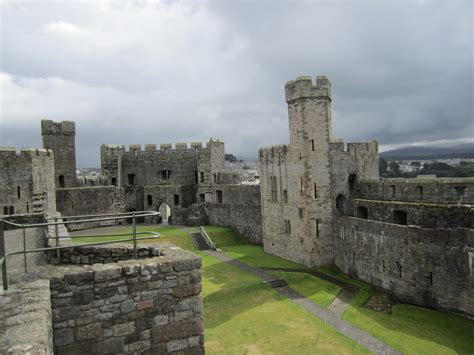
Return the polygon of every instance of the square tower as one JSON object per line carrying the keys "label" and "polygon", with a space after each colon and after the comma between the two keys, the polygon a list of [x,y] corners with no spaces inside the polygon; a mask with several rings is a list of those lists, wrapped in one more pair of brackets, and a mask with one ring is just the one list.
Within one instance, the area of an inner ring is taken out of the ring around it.
{"label": "square tower", "polygon": [[55,166],[55,179],[57,188],[75,187],[77,185],[76,166],[75,143],[75,123],[71,121],[54,122],[50,120],[41,120],[41,129],[43,145],[43,149],[49,149],[54,152]]}

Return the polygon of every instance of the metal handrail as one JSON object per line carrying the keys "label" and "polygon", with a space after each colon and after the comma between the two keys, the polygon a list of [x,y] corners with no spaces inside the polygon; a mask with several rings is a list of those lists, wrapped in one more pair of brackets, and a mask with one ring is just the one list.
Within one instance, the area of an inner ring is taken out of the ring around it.
{"label": "metal handrail", "polygon": [[[25,273],[28,272],[27,257],[27,253],[42,252],[52,250],[56,250],[58,263],[61,263],[60,250],[78,247],[100,245],[110,244],[133,241],[134,260],[138,258],[137,241],[157,238],[160,237],[160,233],[146,231],[136,232],[136,218],[140,217],[155,216],[160,213],[153,211],[141,211],[139,212],[132,212],[112,214],[60,217],[48,218],[47,220],[54,219],[54,222],[23,224],[14,223],[0,218],[0,263],[2,270],[3,289],[7,291],[8,287],[7,260],[8,256],[24,254],[24,265]],[[132,238],[100,242],[62,246],[59,245],[59,239],[69,239],[89,237],[93,238],[110,237],[126,236],[131,234],[106,234],[70,236],[59,236],[59,225],[75,224],[87,222],[91,222],[126,219],[132,218]],[[56,240],[56,246],[32,249],[28,250],[26,247],[26,228],[45,227],[46,239]],[[5,246],[4,230],[5,224],[21,228],[23,233],[23,250],[21,251],[6,253]],[[50,237],[47,232],[47,226],[55,226],[55,235]],[[75,220],[69,221],[58,221],[64,218],[75,218]],[[150,236],[138,238],[136,236],[144,234],[153,234]],[[88,217],[108,216],[103,218],[90,218]],[[85,216],[86,219],[77,219]]]}
{"label": "metal handrail", "polygon": [[210,249],[215,250],[216,250],[216,248],[214,244],[205,230],[203,226],[200,227],[202,233],[201,234],[203,235],[206,242],[210,248]]}

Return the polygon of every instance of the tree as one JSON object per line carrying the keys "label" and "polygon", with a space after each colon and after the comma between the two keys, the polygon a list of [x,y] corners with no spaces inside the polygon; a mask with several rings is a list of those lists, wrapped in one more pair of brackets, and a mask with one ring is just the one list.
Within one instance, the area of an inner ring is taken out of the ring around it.
{"label": "tree", "polygon": [[398,176],[400,173],[400,166],[398,162],[394,161],[390,161],[389,165],[388,166],[393,173],[394,176]]}

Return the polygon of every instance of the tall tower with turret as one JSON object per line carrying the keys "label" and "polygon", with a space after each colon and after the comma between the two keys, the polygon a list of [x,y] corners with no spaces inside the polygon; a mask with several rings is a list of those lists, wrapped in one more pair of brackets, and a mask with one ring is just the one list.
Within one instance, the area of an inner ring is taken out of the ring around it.
{"label": "tall tower with turret", "polygon": [[43,145],[44,148],[53,150],[55,162],[55,172],[56,188],[74,187],[77,185],[76,166],[75,143],[75,123],[71,121],[54,122],[50,120],[41,120],[41,129]]}

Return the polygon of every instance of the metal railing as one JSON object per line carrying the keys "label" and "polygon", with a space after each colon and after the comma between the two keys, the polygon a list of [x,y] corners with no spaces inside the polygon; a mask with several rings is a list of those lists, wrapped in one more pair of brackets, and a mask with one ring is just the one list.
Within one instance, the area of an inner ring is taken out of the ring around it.
{"label": "metal railing", "polygon": [[[86,246],[102,245],[133,241],[133,255],[134,259],[138,259],[137,241],[158,238],[161,234],[150,231],[145,231],[137,232],[136,227],[137,218],[140,218],[158,215],[158,212],[150,211],[144,211],[142,212],[134,212],[110,214],[87,215],[81,216],[53,217],[45,219],[49,222],[41,223],[21,224],[8,221],[0,217],[0,262],[2,273],[3,289],[8,290],[7,257],[22,254],[24,255],[24,267],[25,273],[28,272],[27,254],[38,252],[56,251],[58,264],[61,260],[60,250]],[[70,236],[59,236],[59,226],[62,225],[76,224],[88,222],[97,222],[117,220],[132,219],[132,228],[131,233],[113,234],[80,235]],[[44,227],[47,240],[51,239],[55,240],[55,246],[47,247],[43,248],[27,249],[26,236],[26,229]],[[22,229],[23,247],[23,251],[10,252],[6,252],[5,243],[5,225],[20,228]],[[81,244],[60,245],[60,239],[89,238],[114,237],[128,236],[132,234],[132,238]],[[47,228],[54,225],[55,231],[54,236],[49,236]],[[137,235],[143,235],[146,234],[152,236],[141,237],[137,238]],[[48,221],[54,220],[53,223]]]}
{"label": "metal railing", "polygon": [[216,250],[216,248],[214,244],[205,230],[203,226],[201,226],[200,229],[204,239],[206,243],[209,247],[210,249],[215,250]]}

